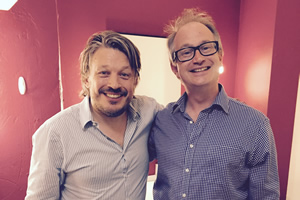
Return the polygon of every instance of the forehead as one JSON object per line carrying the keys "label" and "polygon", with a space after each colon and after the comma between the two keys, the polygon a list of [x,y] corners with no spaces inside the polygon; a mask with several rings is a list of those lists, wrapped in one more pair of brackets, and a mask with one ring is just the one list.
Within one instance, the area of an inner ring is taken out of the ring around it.
{"label": "forehead", "polygon": [[99,47],[92,56],[91,59],[93,61],[97,60],[98,61],[103,60],[107,60],[119,58],[119,59],[128,61],[128,59],[126,55],[124,53],[117,49],[106,47],[102,47],[104,46],[100,47]]}
{"label": "forehead", "polygon": [[93,66],[101,67],[105,66],[110,67],[130,67],[129,61],[127,57],[124,53],[117,49],[109,48],[105,47],[101,47],[95,51],[90,60],[90,65]]}
{"label": "forehead", "polygon": [[215,41],[214,36],[212,32],[204,25],[202,23],[196,22],[190,22],[181,27],[178,31],[174,39],[174,45],[175,49],[179,49],[183,47],[190,46],[197,46],[204,42],[209,41]]}

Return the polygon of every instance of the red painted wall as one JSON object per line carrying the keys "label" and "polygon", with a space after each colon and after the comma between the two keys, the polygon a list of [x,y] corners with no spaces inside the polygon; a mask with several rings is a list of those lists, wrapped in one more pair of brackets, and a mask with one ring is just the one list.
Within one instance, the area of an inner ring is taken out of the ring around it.
{"label": "red painted wall", "polygon": [[164,36],[163,29],[164,25],[180,13],[183,8],[195,7],[199,7],[209,12],[214,18],[223,40],[225,51],[225,56],[224,61],[226,69],[220,80],[225,86],[228,93],[233,96],[237,46],[239,18],[239,9],[240,5],[239,1],[233,0],[210,0],[184,1],[180,0],[164,1],[158,0],[144,1],[136,0],[126,1],[122,0],[106,1],[90,0],[85,2],[78,0],[58,0],[59,25],[61,49],[61,58],[63,79],[64,97],[64,106],[68,107],[73,104],[79,102],[78,94],[81,88],[80,82],[78,59],[80,53],[83,48],[88,37],[95,32],[110,29],[120,32],[126,33],[159,36]]}
{"label": "red painted wall", "polygon": [[277,144],[281,189],[281,199],[285,199],[286,195],[290,158],[291,148],[293,133],[295,112],[297,93],[300,70],[299,64],[300,60],[299,51],[300,53],[300,40],[299,36],[300,28],[299,22],[300,16],[300,2],[297,0],[278,0],[277,12],[275,29],[273,53],[270,87],[268,106],[268,115],[270,118],[275,136]]}
{"label": "red painted wall", "polygon": [[249,105],[261,111],[265,114],[267,114],[267,110],[269,93],[270,79],[272,59],[274,34],[275,26],[276,14],[277,0],[244,0],[241,1],[240,18],[239,38],[238,43],[238,52],[236,72],[235,96]]}
{"label": "red painted wall", "polygon": [[[31,138],[36,129],[48,118],[60,110],[59,95],[58,72],[58,55],[56,23],[56,10],[54,1],[28,0],[21,0],[9,11],[0,11],[0,94],[1,98],[0,105],[0,200],[17,200],[24,199],[27,185],[27,178],[29,171],[29,165],[31,153]],[[27,91],[25,95],[20,95],[18,89],[18,76],[23,76],[27,84]]]}
{"label": "red painted wall", "polygon": [[238,47],[238,53],[235,92],[235,96],[263,112],[270,118],[276,142],[278,154],[278,159],[281,193],[281,199],[286,199],[289,165],[294,123],[297,90],[300,68],[297,63],[300,63],[300,59],[299,55],[300,49],[300,40],[297,34],[300,30],[299,22],[300,14],[300,2],[296,0],[285,1],[285,0],[270,1],[266,0],[241,0],[240,29]]}

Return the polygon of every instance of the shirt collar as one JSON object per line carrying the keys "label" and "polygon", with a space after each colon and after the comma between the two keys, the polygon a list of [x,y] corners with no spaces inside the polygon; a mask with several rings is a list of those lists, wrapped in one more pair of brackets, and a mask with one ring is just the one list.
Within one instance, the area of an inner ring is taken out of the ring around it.
{"label": "shirt collar", "polygon": [[187,94],[185,91],[184,93],[173,106],[172,113],[178,112],[179,111],[183,113],[185,110],[186,103],[187,99]]}
{"label": "shirt collar", "polygon": [[93,118],[91,112],[90,108],[89,104],[90,106],[89,98],[87,95],[82,101],[80,104],[80,120],[81,126],[83,129],[88,127],[86,126],[91,123],[92,123]]}
{"label": "shirt collar", "polygon": [[132,119],[134,121],[138,120],[140,117],[140,110],[138,110],[139,106],[137,105],[138,103],[138,101],[136,97],[134,95],[129,105],[128,111],[129,113],[129,115]]}
{"label": "shirt collar", "polygon": [[[217,96],[212,105],[210,108],[219,107],[221,107],[224,112],[228,114],[229,108],[229,98],[226,93],[225,90],[221,84],[218,84],[219,88],[219,92]],[[187,98],[187,93],[185,92],[173,106],[172,113],[178,112],[179,111],[183,113],[185,111]]]}
{"label": "shirt collar", "polygon": [[219,88],[219,92],[214,102],[213,102],[212,106],[217,105],[215,106],[220,106],[227,115],[229,111],[229,98],[224,88],[221,84],[218,84]]}
{"label": "shirt collar", "polygon": [[[93,118],[91,113],[89,97],[87,95],[82,101],[80,104],[80,120],[81,126],[84,130],[89,124],[93,124]],[[133,98],[129,105],[128,112],[129,112],[128,115],[131,119],[135,121],[140,118],[140,114],[136,107],[137,107],[137,100],[134,96]]]}

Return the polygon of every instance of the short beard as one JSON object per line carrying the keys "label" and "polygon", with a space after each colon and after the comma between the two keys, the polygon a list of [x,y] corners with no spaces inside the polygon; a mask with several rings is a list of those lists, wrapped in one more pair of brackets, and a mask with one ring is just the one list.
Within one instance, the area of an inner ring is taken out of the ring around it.
{"label": "short beard", "polygon": [[115,111],[116,112],[105,110],[106,109],[102,109],[102,113],[108,117],[112,117],[111,118],[120,116],[121,115],[125,112],[127,111],[128,105],[125,106],[119,110]]}
{"label": "short beard", "polygon": [[[111,110],[104,107],[98,104],[96,100],[95,101],[96,104],[95,104],[97,111],[98,112],[107,117],[112,118],[117,117],[121,115],[125,112],[127,112],[127,110],[131,101],[132,98],[128,98],[128,91],[124,88],[113,89],[109,87],[107,87],[99,89],[99,95],[101,94],[106,95],[106,93],[110,92],[112,93],[119,94],[122,96],[127,97],[124,107],[123,107],[118,110],[111,109],[113,110]],[[110,101],[111,106],[117,103],[113,101]]]}

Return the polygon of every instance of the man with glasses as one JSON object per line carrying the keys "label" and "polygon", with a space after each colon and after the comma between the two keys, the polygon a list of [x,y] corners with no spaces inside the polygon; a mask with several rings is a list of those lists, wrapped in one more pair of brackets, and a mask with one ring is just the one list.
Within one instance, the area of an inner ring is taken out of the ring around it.
{"label": "man with glasses", "polygon": [[174,20],[166,29],[169,34],[168,44],[173,72],[182,83],[186,91],[177,102],[171,103],[163,110],[159,112],[149,138],[149,151],[151,159],[157,158],[158,164],[157,180],[154,185],[154,199],[187,199],[191,200],[230,199],[279,199],[279,183],[276,148],[270,123],[268,118],[260,112],[232,98],[228,97],[223,86],[218,83],[219,77],[219,67],[222,66],[223,50],[220,37],[212,19],[208,14],[197,9],[185,9],[180,17]]}

